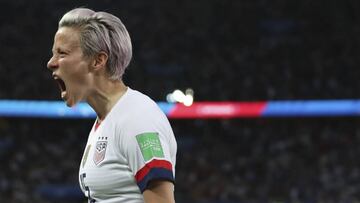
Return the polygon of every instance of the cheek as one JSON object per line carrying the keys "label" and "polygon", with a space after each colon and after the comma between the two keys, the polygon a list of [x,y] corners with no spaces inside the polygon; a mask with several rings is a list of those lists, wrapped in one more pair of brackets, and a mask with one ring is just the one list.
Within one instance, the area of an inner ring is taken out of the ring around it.
{"label": "cheek", "polygon": [[61,68],[61,71],[65,76],[69,78],[80,79],[84,77],[85,77],[88,72],[88,65],[82,61],[70,61],[64,60],[58,63]]}
{"label": "cheek", "polygon": [[66,58],[59,60],[59,69],[60,75],[64,81],[65,81],[67,86],[71,88],[82,88],[80,87],[88,84],[89,76],[89,66],[87,61],[79,59],[79,57],[71,57],[67,58]]}
{"label": "cheek", "polygon": [[73,69],[67,73],[68,75],[67,74],[68,79],[72,82],[72,84],[79,86],[84,86],[88,85],[88,83],[90,75],[85,66],[81,67],[77,67]]}

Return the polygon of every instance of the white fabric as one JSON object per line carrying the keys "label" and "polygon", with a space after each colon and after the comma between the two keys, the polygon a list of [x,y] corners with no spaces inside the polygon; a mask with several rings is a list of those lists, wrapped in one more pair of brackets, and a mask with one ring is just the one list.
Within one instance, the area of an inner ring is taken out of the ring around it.
{"label": "white fabric", "polygon": [[122,96],[96,130],[94,125],[89,135],[88,140],[80,167],[79,174],[79,178],[81,189],[87,197],[90,192],[90,196],[95,202],[108,203],[143,203],[144,201],[134,176],[147,163],[152,161],[145,161],[138,143],[136,139],[136,135],[151,132],[158,133],[161,145],[164,153],[164,157],[155,159],[161,159],[170,162],[172,166],[172,174],[175,175],[175,168],[177,145],[172,129],[167,118],[155,102],[145,95],[137,91],[128,88],[125,94]]}

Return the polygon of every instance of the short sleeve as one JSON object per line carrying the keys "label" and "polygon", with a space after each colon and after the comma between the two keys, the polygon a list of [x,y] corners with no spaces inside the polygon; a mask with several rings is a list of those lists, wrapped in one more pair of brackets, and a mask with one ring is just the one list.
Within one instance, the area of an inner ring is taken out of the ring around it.
{"label": "short sleeve", "polygon": [[132,171],[135,178],[136,182],[139,187],[141,192],[145,191],[147,187],[149,182],[153,180],[165,180],[169,181],[174,182],[174,167],[175,161],[172,161],[171,156],[171,152],[169,140],[164,134],[165,132],[152,128],[146,128],[142,130],[135,130],[135,133],[128,133],[125,140],[124,147],[125,151],[124,152],[127,159],[129,163],[129,166]]}

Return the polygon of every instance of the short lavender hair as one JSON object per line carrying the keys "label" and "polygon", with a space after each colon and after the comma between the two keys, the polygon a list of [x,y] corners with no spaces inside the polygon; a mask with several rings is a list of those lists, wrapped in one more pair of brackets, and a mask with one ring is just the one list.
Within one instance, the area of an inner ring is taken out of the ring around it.
{"label": "short lavender hair", "polygon": [[96,12],[90,9],[84,8],[76,8],[66,13],[59,22],[59,28],[64,27],[70,27],[78,29],[80,32],[80,44],[83,52],[86,57],[91,57],[103,51],[108,54],[107,71],[109,74],[111,80],[121,80],[124,73],[132,58],[132,46],[129,34],[126,28],[119,18],[106,12]]}

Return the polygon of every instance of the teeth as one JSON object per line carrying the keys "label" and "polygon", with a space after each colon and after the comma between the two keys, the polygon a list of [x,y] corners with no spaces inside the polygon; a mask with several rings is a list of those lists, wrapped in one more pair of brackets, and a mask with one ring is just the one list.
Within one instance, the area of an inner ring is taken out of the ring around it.
{"label": "teeth", "polygon": [[61,94],[61,98],[64,99],[66,95],[66,91],[62,91]]}

